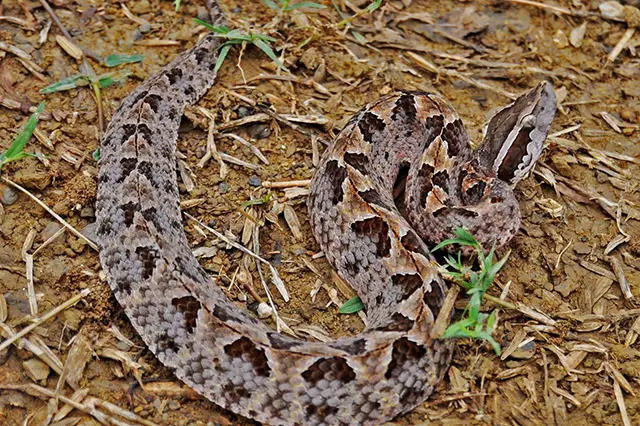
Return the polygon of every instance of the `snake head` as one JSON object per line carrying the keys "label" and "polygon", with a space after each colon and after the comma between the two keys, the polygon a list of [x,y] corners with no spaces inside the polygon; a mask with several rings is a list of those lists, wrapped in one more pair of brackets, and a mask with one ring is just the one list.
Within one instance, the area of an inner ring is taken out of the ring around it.
{"label": "snake head", "polygon": [[474,155],[480,167],[489,175],[496,176],[513,188],[519,181],[526,177],[537,161],[542,151],[547,135],[556,112],[556,97],[550,82],[543,81],[530,91],[520,97],[497,113],[489,122],[482,145],[476,150]]}

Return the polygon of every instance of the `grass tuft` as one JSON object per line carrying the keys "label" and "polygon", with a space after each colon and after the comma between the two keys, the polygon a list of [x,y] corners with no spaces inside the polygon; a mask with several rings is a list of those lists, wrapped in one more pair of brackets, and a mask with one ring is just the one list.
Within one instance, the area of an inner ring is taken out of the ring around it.
{"label": "grass tuft", "polygon": [[470,298],[460,320],[452,324],[446,329],[441,338],[469,338],[486,340],[491,344],[496,354],[500,355],[501,347],[492,336],[492,332],[496,319],[495,311],[485,314],[480,312],[483,297],[498,273],[508,259],[510,252],[498,261],[494,263],[495,245],[486,256],[481,244],[465,228],[459,228],[455,230],[456,237],[444,241],[437,245],[432,251],[438,250],[444,247],[455,244],[472,248],[477,256],[480,267],[479,271],[474,270],[462,263],[460,251],[457,257],[449,256],[445,259],[447,265],[441,266],[441,273],[451,278],[457,283],[466,289]]}
{"label": "grass tuft", "polygon": [[228,40],[220,46],[220,52],[216,63],[215,72],[219,70],[227,55],[232,45],[246,44],[248,43],[254,45],[264,52],[268,57],[274,61],[278,67],[288,72],[289,71],[281,62],[272,49],[270,43],[276,41],[276,39],[263,34],[246,33],[239,29],[230,29],[223,25],[215,26],[194,17],[195,22],[206,27],[211,31],[219,35],[220,37]]}
{"label": "grass tuft", "polygon": [[0,154],[0,171],[5,164],[30,156],[34,156],[36,155],[24,152],[24,148],[28,141],[30,140],[37,125],[40,114],[43,112],[45,106],[45,102],[42,102],[31,116],[22,130],[14,140],[8,149],[4,152]]}

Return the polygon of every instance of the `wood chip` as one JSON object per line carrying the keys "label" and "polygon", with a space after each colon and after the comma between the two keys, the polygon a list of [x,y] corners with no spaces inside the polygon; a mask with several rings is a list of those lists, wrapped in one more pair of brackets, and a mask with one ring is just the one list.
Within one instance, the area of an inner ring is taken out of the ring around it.
{"label": "wood chip", "polygon": [[57,33],[55,36],[56,41],[61,48],[68,54],[77,60],[81,60],[83,58],[83,54],[82,50],[66,37]]}

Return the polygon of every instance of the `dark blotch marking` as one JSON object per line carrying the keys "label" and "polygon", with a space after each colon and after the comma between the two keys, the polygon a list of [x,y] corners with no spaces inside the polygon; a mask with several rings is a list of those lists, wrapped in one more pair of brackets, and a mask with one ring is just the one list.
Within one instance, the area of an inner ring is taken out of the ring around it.
{"label": "dark blotch marking", "polygon": [[343,167],[338,164],[337,160],[332,160],[326,163],[325,174],[330,180],[330,186],[333,187],[332,201],[334,205],[339,204],[337,203],[342,202],[344,194],[342,187],[342,184],[346,178],[347,174],[347,170]]}
{"label": "dark blotch marking", "polygon": [[382,200],[379,193],[374,189],[369,189],[367,190],[358,192],[358,195],[366,202],[370,204],[374,204],[389,210],[392,208],[386,202]]}
{"label": "dark blotch marking", "polygon": [[427,134],[423,150],[426,150],[442,131],[444,124],[444,117],[441,115],[435,115],[427,118],[425,124]]}
{"label": "dark blotch marking", "polygon": [[400,241],[403,247],[410,252],[414,253],[418,253],[428,257],[428,252],[423,242],[414,231],[408,230],[407,234],[402,237]]}
{"label": "dark blotch marking", "polygon": [[183,89],[185,90],[183,90],[186,95],[190,97],[195,93],[195,88],[194,90],[192,86],[188,86]]}
{"label": "dark blotch marking", "polygon": [[433,212],[433,217],[448,216],[457,216],[469,218],[474,218],[478,216],[478,213],[464,208],[456,207],[447,209],[443,208]]}
{"label": "dark blotch marking", "polygon": [[409,171],[411,166],[410,162],[404,161],[400,165],[397,176],[394,181],[393,190],[393,199],[397,209],[403,216],[406,210],[405,201],[406,184]]}
{"label": "dark blotch marking", "polygon": [[122,168],[122,172],[120,176],[117,180],[118,183],[122,183],[130,174],[134,169],[135,171],[138,162],[137,158],[123,158],[119,161]]}
{"label": "dark blotch marking", "polygon": [[432,180],[432,184],[435,185],[439,186],[445,193],[448,193],[448,182],[449,176],[447,171],[443,170],[434,174]]}
{"label": "dark blotch marking", "polygon": [[261,376],[268,376],[270,371],[267,358],[263,349],[258,347],[248,338],[243,336],[234,342],[225,346],[224,349],[225,353],[231,358],[240,358],[251,363],[254,369],[254,374]]}
{"label": "dark blotch marking", "polygon": [[376,330],[382,331],[395,332],[406,332],[412,329],[414,321],[408,318],[400,313],[394,313],[392,316],[388,325],[376,328]]}
{"label": "dark blotch marking", "polygon": [[142,279],[145,280],[149,279],[152,275],[155,265],[156,261],[158,257],[157,252],[154,248],[148,247],[137,247],[135,251],[138,257],[142,264]]}
{"label": "dark blotch marking", "polygon": [[365,112],[358,123],[358,127],[364,138],[368,142],[373,142],[373,138],[375,134],[383,132],[386,126],[383,120],[374,114],[370,112]]}
{"label": "dark blotch marking", "polygon": [[405,363],[410,362],[417,363],[426,353],[426,348],[416,343],[411,341],[407,338],[403,337],[394,342],[392,353],[392,359],[387,368],[385,375],[387,379],[398,376],[404,369]]}
{"label": "dark blotch marking", "polygon": [[419,206],[426,207],[426,203],[427,197],[429,193],[433,188],[432,180],[434,169],[433,167],[427,164],[423,164],[418,173],[419,183],[420,181],[419,193],[418,191],[419,197],[418,202]]}
{"label": "dark blotch marking", "polygon": [[115,282],[116,291],[118,292],[126,294],[128,297],[131,293],[131,284],[128,280],[124,279],[120,279]]}
{"label": "dark blotch marking", "polygon": [[373,217],[351,223],[351,227],[358,237],[366,236],[370,237],[372,241],[376,244],[377,255],[383,257],[389,256],[391,244],[391,240],[388,234],[389,230],[388,224],[381,217]]}
{"label": "dark blotch marking", "polygon": [[341,350],[354,356],[360,355],[364,353],[366,349],[366,339],[360,339],[358,340],[349,342],[341,343],[330,343],[329,346],[337,350]]}
{"label": "dark blotch marking", "polygon": [[302,373],[304,380],[310,383],[314,384],[323,379],[330,381],[338,380],[343,383],[347,383],[355,379],[356,375],[354,371],[347,363],[345,359],[337,357],[332,357],[318,360]]}
{"label": "dark blotch marking", "polygon": [[176,107],[169,105],[167,108],[167,114],[169,118],[171,121],[175,121],[177,117],[178,113],[178,109]]}
{"label": "dark blotch marking", "polygon": [[140,207],[138,203],[130,202],[125,203],[127,204],[122,205],[122,209],[124,214],[125,225],[130,227],[133,223],[134,215],[136,211],[139,211]]}
{"label": "dark blotch marking", "polygon": [[184,325],[186,329],[189,333],[193,332],[196,325],[198,315],[198,311],[202,308],[201,304],[197,299],[192,296],[184,296],[186,297],[176,298],[172,299],[171,303],[178,311],[183,314],[185,323]]}
{"label": "dark blotch marking", "polygon": [[145,98],[145,102],[147,103],[154,113],[158,113],[160,105],[160,104],[162,100],[161,96],[160,96],[156,94],[150,94]]}
{"label": "dark blotch marking", "polygon": [[150,207],[150,208],[143,210],[141,213],[144,219],[149,223],[153,223],[156,228],[157,229],[161,229],[161,225],[156,222],[157,220],[157,209],[154,207]]}
{"label": "dark blotch marking", "polygon": [[301,342],[287,336],[281,335],[283,334],[272,332],[268,332],[267,336],[271,344],[272,348],[280,350],[288,350],[296,347],[301,345]]}
{"label": "dark blotch marking", "polygon": [[168,334],[166,331],[157,337],[157,347],[160,352],[173,351],[171,352],[178,353],[179,349],[174,339],[168,336]]}
{"label": "dark blotch marking", "polygon": [[171,85],[175,84],[182,76],[183,75],[182,71],[179,67],[175,67],[167,72],[166,75]]}
{"label": "dark blotch marking", "polygon": [[442,132],[442,139],[447,142],[448,149],[447,150],[449,156],[452,157],[458,156],[461,152],[468,148],[468,139],[463,125],[461,119],[456,119],[456,120],[446,125]]}
{"label": "dark blotch marking", "polygon": [[334,415],[338,412],[338,408],[330,406],[325,404],[325,405],[316,406],[314,405],[308,405],[306,408],[306,413],[309,418],[315,417],[324,420],[327,416]]}
{"label": "dark blotch marking", "polygon": [[429,307],[433,314],[435,319],[436,318],[444,301],[445,297],[444,291],[440,283],[433,279],[430,284],[432,290],[429,292],[425,292],[423,298],[423,302]]}
{"label": "dark blotch marking", "polygon": [[148,125],[144,123],[139,123],[137,127],[137,134],[141,136],[147,143],[151,144],[152,140],[151,135],[152,137],[152,131]]}
{"label": "dark blotch marking", "polygon": [[123,135],[122,139],[121,144],[123,144],[131,137],[136,133],[136,128],[138,127],[134,124],[126,124],[122,126],[123,131]]}
{"label": "dark blotch marking", "polygon": [[395,105],[393,109],[391,118],[396,121],[398,115],[402,115],[406,121],[411,121],[415,120],[417,114],[417,110],[414,101],[414,96],[405,94],[398,98]]}
{"label": "dark blotch marking", "polygon": [[164,191],[169,194],[175,194],[177,193],[177,189],[174,184],[173,180],[165,180],[163,184]]}
{"label": "dark blotch marking", "polygon": [[465,191],[466,197],[466,204],[477,204],[482,198],[484,194],[486,187],[486,183],[483,181],[478,181],[476,184],[469,188]]}
{"label": "dark blotch marking", "polygon": [[209,55],[208,49],[204,48],[199,48],[194,51],[194,55],[198,64],[201,64],[203,60],[207,58]]}
{"label": "dark blotch marking", "polygon": [[493,204],[497,203],[501,203],[504,202],[504,198],[499,196],[493,196],[492,198],[491,196],[490,202]]}
{"label": "dark blotch marking", "polygon": [[402,288],[403,292],[402,300],[406,299],[412,294],[421,286],[423,282],[421,277],[417,274],[405,275],[397,274],[392,276],[393,285]]}
{"label": "dark blotch marking", "polygon": [[348,152],[344,154],[344,161],[351,166],[357,170],[363,175],[367,174],[369,163],[369,161],[366,155],[361,153],[352,153]]}
{"label": "dark blotch marking", "polygon": [[141,161],[138,165],[137,167],[138,171],[141,175],[145,176],[146,179],[153,183],[154,183],[153,175],[152,170],[152,166],[150,162],[146,161]]}
{"label": "dark blotch marking", "polygon": [[243,387],[234,385],[231,381],[223,387],[224,395],[227,398],[234,404],[238,404],[242,398],[248,399],[252,395]]}
{"label": "dark blotch marking", "polygon": [[142,91],[136,95],[132,100],[130,105],[134,105],[139,101],[147,96],[148,92],[149,91]]}

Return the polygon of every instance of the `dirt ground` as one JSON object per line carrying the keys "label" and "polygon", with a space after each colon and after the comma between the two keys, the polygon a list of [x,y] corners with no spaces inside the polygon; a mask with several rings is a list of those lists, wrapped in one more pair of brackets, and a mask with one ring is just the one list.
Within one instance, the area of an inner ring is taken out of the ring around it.
{"label": "dirt ground", "polygon": [[[340,14],[350,16],[370,2],[322,1],[327,10],[302,9],[280,15],[260,1],[222,1],[234,26],[275,37],[274,47],[291,73],[282,72],[256,47],[234,48],[220,70],[215,87],[185,116],[179,145],[184,171],[181,186],[183,211],[254,249],[258,234],[259,252],[277,268],[292,298],[287,304],[269,283],[279,317],[301,338],[324,339],[357,333],[364,326],[358,315],[339,315],[338,306],[353,295],[332,274],[309,230],[304,187],[277,189],[266,183],[311,179],[316,155],[361,106],[394,89],[423,90],[443,94],[460,113],[474,142],[482,140],[482,127],[497,109],[544,78],[554,83],[560,107],[544,152],[534,174],[517,187],[523,219],[521,230],[510,244],[511,256],[490,293],[518,306],[518,311],[499,307],[499,320],[493,335],[503,348],[501,357],[480,341],[459,341],[450,372],[430,400],[393,424],[596,425],[640,425],[640,204],[640,61],[639,10],[587,0],[557,0],[551,8],[514,1],[386,1],[381,8],[338,28]],[[0,153],[6,149],[39,101],[47,101],[38,138],[33,138],[25,150],[44,154],[5,165],[0,176],[23,186],[32,197],[0,181],[0,332],[5,339],[75,296],[80,302],[61,311],[0,354],[0,425],[183,425],[252,424],[191,393],[147,350],[115,300],[101,272],[97,252],[81,238],[63,229],[53,212],[91,239],[97,176],[96,151],[102,129],[95,94],[88,86],[42,95],[41,88],[82,71],[82,60],[75,59],[56,40],[62,33],[38,1],[14,0],[0,7]],[[204,30],[191,20],[207,14],[198,0],[185,0],[177,12],[169,1],[53,0],[49,2],[97,75],[127,69],[132,75],[100,91],[105,123],[127,93],[178,53],[192,46]],[[201,226],[185,218],[185,228],[203,266],[236,303],[256,313],[256,297],[266,298],[255,263],[203,231]],[[198,165],[207,150],[208,114],[215,117],[216,129],[243,137],[263,152],[269,165],[231,137],[216,136],[216,149],[246,163],[238,166],[225,159],[227,175],[214,158]],[[112,54],[144,54],[143,61],[107,69],[99,59]],[[267,104],[278,120],[246,102]],[[302,131],[293,129],[281,119],[290,113]],[[275,328],[271,316],[263,320]]]}

